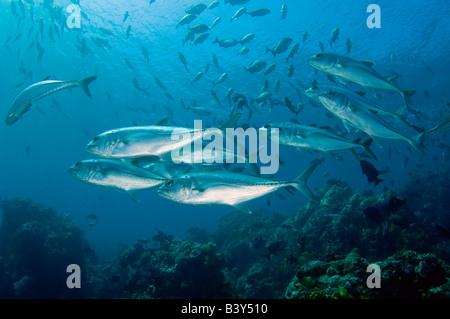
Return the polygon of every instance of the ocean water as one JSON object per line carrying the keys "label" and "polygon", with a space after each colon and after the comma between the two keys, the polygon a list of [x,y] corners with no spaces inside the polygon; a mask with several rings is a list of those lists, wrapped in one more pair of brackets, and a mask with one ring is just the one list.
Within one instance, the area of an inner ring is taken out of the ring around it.
{"label": "ocean water", "polygon": [[[5,117],[14,99],[24,88],[49,76],[56,80],[80,80],[94,74],[98,78],[89,85],[91,100],[78,88],[64,90],[40,99],[13,125],[0,124],[0,199],[24,197],[52,208],[62,215],[68,215],[83,228],[88,242],[103,261],[117,255],[121,243],[132,245],[140,238],[152,238],[159,230],[183,239],[191,227],[198,227],[214,232],[220,218],[235,209],[223,205],[204,206],[182,205],[157,196],[157,188],[138,191],[139,202],[134,201],[128,194],[80,182],[66,172],[75,162],[93,157],[84,148],[96,135],[115,128],[154,124],[167,116],[173,126],[193,127],[195,120],[202,120],[204,127],[217,127],[228,118],[231,108],[225,96],[230,87],[250,99],[256,97],[267,79],[273,99],[284,101],[285,96],[295,105],[304,103],[303,112],[294,115],[285,105],[252,105],[254,110],[250,119],[246,107],[236,126],[260,128],[270,122],[297,122],[329,127],[353,140],[362,132],[347,133],[342,123],[323,108],[314,107],[304,92],[315,79],[321,85],[335,85],[324,73],[314,70],[306,60],[321,50],[319,43],[323,43],[326,52],[345,54],[357,60],[374,62],[373,68],[384,76],[395,76],[396,84],[403,90],[416,90],[409,105],[416,112],[407,114],[407,120],[423,129],[430,129],[449,110],[450,58],[450,5],[444,1],[376,1],[381,10],[381,28],[369,28],[366,21],[370,14],[365,10],[373,1],[346,1],[250,0],[244,5],[219,4],[216,8],[204,10],[190,25],[202,22],[209,26],[220,16],[221,21],[209,31],[209,37],[201,44],[183,43],[188,25],[177,26],[186,9],[198,2],[189,0],[123,1],[28,1],[0,1],[0,84],[2,95],[0,113]],[[372,191],[377,195],[386,190],[398,190],[416,176],[442,172],[449,165],[449,135],[438,131],[426,141],[427,156],[423,156],[402,141],[377,138],[371,147],[379,160],[367,159],[381,172],[383,181],[375,188],[361,172],[360,163],[349,151],[337,151],[338,158],[322,152],[311,152],[280,146],[280,169],[268,178],[291,181],[315,159],[323,159],[307,183],[314,192],[322,189],[330,179],[344,180],[357,192]],[[292,215],[307,203],[308,198],[298,192],[292,195],[280,190],[284,197],[271,196],[271,206],[267,206],[267,196],[253,200],[247,204],[252,210]],[[361,91],[387,109],[395,111],[403,105],[400,94],[385,90],[369,90],[356,84],[348,84],[349,89]],[[229,48],[220,47],[215,39],[240,39],[251,32],[256,36],[247,45],[249,52],[245,55],[238,55],[241,43]],[[257,59],[276,64],[275,70],[267,76],[260,72],[251,74],[244,68]],[[73,3],[81,10],[80,28],[67,28],[67,7]],[[271,14],[253,17],[245,15],[229,21],[242,5],[249,10],[265,7]],[[283,36],[294,39],[288,50],[274,57],[265,47],[273,48]],[[196,104],[208,110],[211,115],[200,115],[181,107],[180,98],[188,105]],[[221,74],[213,62],[213,53],[228,77],[222,84],[213,85]],[[294,43],[299,43],[298,52],[287,63],[286,58]],[[198,82],[190,83],[197,72],[204,72],[209,64],[209,69]],[[403,133],[411,137],[417,134],[416,130],[399,126]],[[186,57],[189,74],[179,59],[179,51]],[[336,27],[340,34],[331,47],[329,42]],[[98,222],[92,227],[88,214],[98,215]],[[281,8],[284,3],[288,9],[286,18],[281,20]],[[166,91],[157,85],[155,76],[163,81]],[[96,44],[96,38],[107,41],[105,47]],[[211,89],[217,93],[221,106],[214,100]],[[133,83],[134,78],[146,92],[138,90]],[[296,69],[290,78],[288,70],[291,63]],[[279,91],[274,90],[277,79],[280,83]],[[89,52],[81,50],[83,40]],[[131,63],[135,70],[125,64],[125,59]],[[143,48],[148,52],[148,62],[144,55]],[[346,46],[351,41],[350,53]]]}

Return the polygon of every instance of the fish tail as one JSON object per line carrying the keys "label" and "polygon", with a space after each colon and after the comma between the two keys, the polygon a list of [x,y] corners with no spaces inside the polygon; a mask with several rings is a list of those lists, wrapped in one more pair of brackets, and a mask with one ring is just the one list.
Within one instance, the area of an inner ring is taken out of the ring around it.
{"label": "fish tail", "polygon": [[96,77],[95,75],[86,78],[80,81],[79,80],[79,85],[81,88],[89,98],[92,98],[92,96],[89,90],[88,85],[97,78]]}
{"label": "fish tail", "polygon": [[424,133],[421,133],[419,134],[413,138],[408,138],[407,141],[412,147],[424,156],[426,156],[426,152],[423,145],[422,146],[423,142]]}
{"label": "fish tail", "polygon": [[275,58],[276,54],[275,50],[271,49],[267,47],[266,48],[266,53],[271,52]]}
{"label": "fish tail", "polygon": [[428,133],[428,131],[422,131],[422,132],[412,138],[413,140],[414,141],[418,143],[423,149],[424,147],[424,143]]}
{"label": "fish tail", "polygon": [[302,192],[307,196],[313,201],[317,203],[319,203],[320,202],[307,185],[307,181],[309,177],[320,163],[320,161],[318,160],[314,160],[310,166],[292,182],[292,186],[296,188],[298,190]]}
{"label": "fish tail", "polygon": [[401,92],[403,99],[404,105],[402,109],[400,110],[401,114],[409,112],[409,109],[408,104],[411,96],[415,94],[416,92],[416,90],[404,90],[406,91],[401,91]]}
{"label": "fish tail", "polygon": [[378,161],[378,159],[371,149],[370,148],[371,143],[372,145],[373,139],[369,138],[368,140],[361,144],[365,151],[367,153],[373,157],[374,159]]}

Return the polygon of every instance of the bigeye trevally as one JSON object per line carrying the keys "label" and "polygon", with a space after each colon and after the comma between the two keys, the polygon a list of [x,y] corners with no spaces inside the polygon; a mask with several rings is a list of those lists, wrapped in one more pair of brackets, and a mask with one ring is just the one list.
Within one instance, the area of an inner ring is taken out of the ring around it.
{"label": "bigeye trevally", "polygon": [[6,121],[5,121],[7,125],[13,125],[22,115],[28,111],[32,104],[34,102],[46,96],[64,89],[75,87],[80,87],[86,94],[89,98],[93,98],[88,88],[88,86],[92,81],[96,79],[96,76],[91,76],[82,80],[65,81],[53,80],[45,80],[31,85],[26,88],[16,97],[7,114]]}

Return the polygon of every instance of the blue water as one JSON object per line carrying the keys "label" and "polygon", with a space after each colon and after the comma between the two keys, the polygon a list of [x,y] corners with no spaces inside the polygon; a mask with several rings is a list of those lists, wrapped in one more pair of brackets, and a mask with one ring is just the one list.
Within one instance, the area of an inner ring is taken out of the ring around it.
{"label": "blue water", "polygon": [[[121,243],[133,244],[139,238],[151,238],[158,229],[181,238],[193,226],[214,231],[220,217],[233,210],[225,206],[198,207],[174,203],[158,196],[155,188],[139,192],[140,203],[135,202],[126,194],[85,184],[73,179],[66,171],[74,162],[93,157],[83,149],[94,136],[107,130],[134,125],[150,125],[169,115],[174,125],[193,126],[194,119],[202,119],[205,125],[217,126],[227,119],[230,109],[224,97],[229,88],[250,98],[256,96],[267,78],[274,98],[306,103],[304,111],[294,116],[286,106],[276,106],[271,112],[267,105],[253,116],[249,122],[245,113],[237,126],[247,125],[258,128],[270,121],[289,121],[294,118],[304,124],[344,128],[338,120],[326,116],[326,110],[313,107],[306,96],[299,97],[293,88],[304,92],[314,78],[322,84],[331,84],[324,74],[316,73],[306,61],[308,57],[320,51],[319,42],[323,41],[326,50],[345,54],[347,38],[352,40],[351,57],[375,63],[376,70],[384,75],[398,75],[398,87],[415,90],[412,107],[423,115],[420,120],[410,113],[408,120],[423,128],[431,128],[448,109],[450,76],[450,5],[444,1],[377,1],[381,9],[381,29],[368,29],[366,7],[374,1],[345,1],[251,0],[245,5],[249,10],[264,7],[272,10],[269,15],[261,17],[242,16],[231,22],[231,18],[240,7],[221,2],[217,8],[206,10],[191,24],[202,23],[209,25],[219,16],[223,20],[210,31],[210,37],[201,45],[182,44],[187,26],[175,27],[188,7],[197,2],[188,0],[124,1],[78,1],[82,12],[81,29],[64,29],[61,35],[61,20],[54,20],[42,1],[24,1],[25,17],[15,0],[17,15],[12,14],[10,1],[0,1],[0,84],[2,96],[0,110],[3,117],[21,90],[49,75],[58,80],[78,80],[94,74],[98,77],[89,87],[94,98],[88,99],[79,88],[63,91],[42,99],[14,125],[7,126],[0,120],[0,198],[7,199],[22,196],[52,207],[61,214],[70,214],[74,221],[82,225],[89,243],[101,258],[109,258],[115,255]],[[338,152],[343,160],[339,161],[328,155],[299,151],[281,147],[281,160],[285,163],[273,178],[291,181],[315,159],[324,157],[325,161],[308,180],[312,190],[320,190],[330,178],[343,179],[356,191],[372,190],[377,194],[385,188],[398,189],[416,175],[439,171],[448,164],[448,148],[436,146],[449,143],[449,137],[439,133],[439,142],[427,144],[427,158],[409,149],[406,143],[384,139],[371,147],[380,159],[375,164],[379,170],[389,169],[383,177],[385,182],[374,188],[361,173],[359,163],[350,152]],[[284,199],[273,196],[271,207],[266,206],[267,196],[253,201],[248,205],[253,209],[292,215],[307,202],[306,197],[297,193]],[[265,48],[274,47],[281,37],[290,37],[301,44],[299,51],[288,63],[284,60],[289,51],[274,58]],[[250,52],[244,56],[236,55],[240,45],[230,48],[222,48],[212,43],[215,38],[239,39],[250,32],[256,37],[248,45]],[[251,75],[244,68],[258,58],[277,65],[276,70],[266,77],[262,72]],[[381,101],[387,109],[398,110],[402,102],[399,94],[380,90]],[[211,111],[212,116],[200,116],[181,108],[180,99],[187,103],[195,102]],[[225,82],[214,87],[213,83],[220,75],[212,60],[213,52],[217,57],[221,68],[230,75]],[[68,15],[65,11],[71,1],[53,1],[53,8],[61,8],[63,24]],[[339,37],[330,50],[328,41],[334,28],[340,29]],[[102,49],[92,41],[96,36],[107,40],[110,48]],[[189,84],[196,73],[204,70],[209,62],[209,71],[197,82]],[[161,80],[174,100],[170,100],[154,80],[155,75]],[[78,48],[83,38],[92,54],[83,56]],[[91,228],[86,214],[99,215],[98,223]],[[39,62],[36,45],[29,47],[36,38],[44,52]],[[178,51],[186,57],[190,73],[186,71],[178,57]],[[134,77],[142,87],[147,87],[148,97],[133,86]],[[287,4],[288,12],[285,20],[280,19],[281,4]],[[210,93],[211,88],[216,91],[223,106],[219,107]],[[291,62],[295,67],[294,77],[288,79],[287,72]],[[142,46],[149,52],[149,63],[144,60]],[[279,92],[273,90],[277,78],[281,84]],[[133,64],[135,72],[125,64],[124,57]],[[33,75],[28,77],[18,69],[22,67]],[[39,20],[44,27],[43,37],[39,30]],[[132,28],[128,39],[125,32],[130,24]],[[309,32],[306,41],[302,41],[304,31]],[[130,17],[122,23],[126,10]],[[411,137],[415,131],[406,131]]]}

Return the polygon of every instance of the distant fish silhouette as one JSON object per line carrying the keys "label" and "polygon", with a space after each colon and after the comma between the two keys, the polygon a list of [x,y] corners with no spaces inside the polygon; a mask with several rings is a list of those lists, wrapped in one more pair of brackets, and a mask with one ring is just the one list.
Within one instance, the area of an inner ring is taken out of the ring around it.
{"label": "distant fish silhouette", "polygon": [[376,187],[379,183],[383,181],[384,180],[379,179],[378,176],[381,173],[369,162],[361,159],[360,164],[362,171],[362,173],[368,178],[368,182],[371,183],[373,182],[375,186]]}

